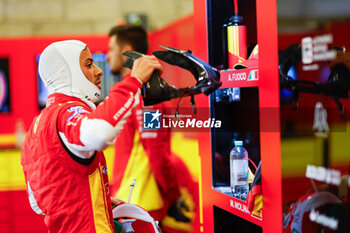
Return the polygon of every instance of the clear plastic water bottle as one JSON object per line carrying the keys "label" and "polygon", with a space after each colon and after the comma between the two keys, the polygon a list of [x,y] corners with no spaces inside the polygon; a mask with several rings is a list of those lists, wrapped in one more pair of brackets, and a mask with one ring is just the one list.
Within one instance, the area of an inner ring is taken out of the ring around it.
{"label": "clear plastic water bottle", "polygon": [[234,141],[235,147],[231,150],[230,155],[230,178],[231,190],[233,194],[234,197],[245,201],[249,190],[248,181],[248,154],[246,150],[243,146],[243,141]]}

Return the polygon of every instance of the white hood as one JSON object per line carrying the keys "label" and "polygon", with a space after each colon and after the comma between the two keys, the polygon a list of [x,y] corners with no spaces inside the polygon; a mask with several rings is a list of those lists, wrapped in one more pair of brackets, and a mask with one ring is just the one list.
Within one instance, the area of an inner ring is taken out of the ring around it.
{"label": "white hood", "polygon": [[76,97],[93,102],[97,101],[100,95],[100,89],[86,78],[81,69],[79,60],[81,52],[88,46],[84,43],[76,40],[68,40],[64,41],[56,42],[48,46],[42,53],[39,60],[39,64],[38,68],[40,76],[45,85],[48,89],[48,94],[57,93],[62,93],[67,95]]}

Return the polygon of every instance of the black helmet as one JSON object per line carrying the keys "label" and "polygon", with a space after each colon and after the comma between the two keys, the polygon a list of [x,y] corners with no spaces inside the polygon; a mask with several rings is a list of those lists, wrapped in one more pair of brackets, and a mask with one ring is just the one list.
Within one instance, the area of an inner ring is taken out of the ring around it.
{"label": "black helmet", "polygon": [[[162,79],[157,71],[154,72],[148,82],[142,87],[142,94],[145,106],[153,105],[158,103],[176,98],[188,96],[193,96],[197,94],[203,93],[207,95],[214,91],[221,86],[220,77],[220,73],[213,67],[191,54],[191,51],[188,52],[169,47],[159,46],[167,50],[157,50],[152,53],[161,60],[173,65],[175,65],[190,71],[193,75],[197,82],[196,85],[185,88],[178,88],[168,83]],[[129,58],[122,65],[131,69],[133,65],[133,61],[145,55],[134,51],[128,51],[122,54]]]}

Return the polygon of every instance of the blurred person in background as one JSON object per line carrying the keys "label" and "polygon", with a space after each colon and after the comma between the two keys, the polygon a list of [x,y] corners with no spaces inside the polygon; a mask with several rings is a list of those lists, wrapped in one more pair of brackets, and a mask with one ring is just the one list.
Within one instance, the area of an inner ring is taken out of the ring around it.
{"label": "blurred person in background", "polygon": [[[196,186],[188,169],[182,160],[177,156],[171,152],[171,146],[170,141],[171,137],[169,129],[149,130],[143,130],[143,111],[158,111],[163,114],[167,113],[166,105],[163,103],[152,106],[143,106],[143,101],[140,95],[140,105],[133,109],[131,115],[127,120],[115,144],[115,154],[111,188],[111,195],[124,201],[128,200],[130,188],[133,179],[137,179],[132,194],[131,203],[138,205],[147,210],[154,219],[160,221],[163,231],[168,232],[192,232],[195,204],[197,193],[192,191]],[[109,50],[107,56],[107,60],[114,75],[121,75],[123,80],[128,79],[131,74],[129,68],[123,67],[123,63],[127,58],[121,54],[131,50],[147,55],[148,47],[148,38],[147,33],[143,27],[134,25],[118,25],[110,29],[109,36]],[[191,188],[186,188],[185,185],[192,186]]]}
{"label": "blurred person in background", "polygon": [[27,134],[21,153],[21,162],[25,177],[30,204],[33,210],[38,214],[45,215],[44,222],[50,232],[114,232],[114,227],[106,164],[104,155],[102,151],[108,146],[112,144],[119,133],[132,109],[138,105],[141,86],[147,81],[154,70],[162,70],[161,65],[154,56],[147,56],[136,61],[129,77],[114,85],[110,91],[108,97],[96,107],[94,103],[100,96],[100,79],[103,73],[94,63],[89,48],[85,43],[75,40],[69,40],[52,43],[41,54],[38,67],[40,76],[48,90],[49,94],[46,107],[34,120]]}

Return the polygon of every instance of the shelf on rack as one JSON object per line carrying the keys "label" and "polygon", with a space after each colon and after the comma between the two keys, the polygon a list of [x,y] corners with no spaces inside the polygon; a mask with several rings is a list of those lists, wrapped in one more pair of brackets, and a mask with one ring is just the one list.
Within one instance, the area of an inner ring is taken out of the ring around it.
{"label": "shelf on rack", "polygon": [[213,188],[211,193],[213,198],[215,198],[215,200],[221,200],[217,202],[216,201],[215,205],[233,214],[253,223],[259,226],[262,226],[262,217],[258,216],[257,216],[250,211],[248,209],[248,203],[245,201],[235,198],[229,193],[224,193],[220,191],[222,190],[216,190],[219,188]]}

